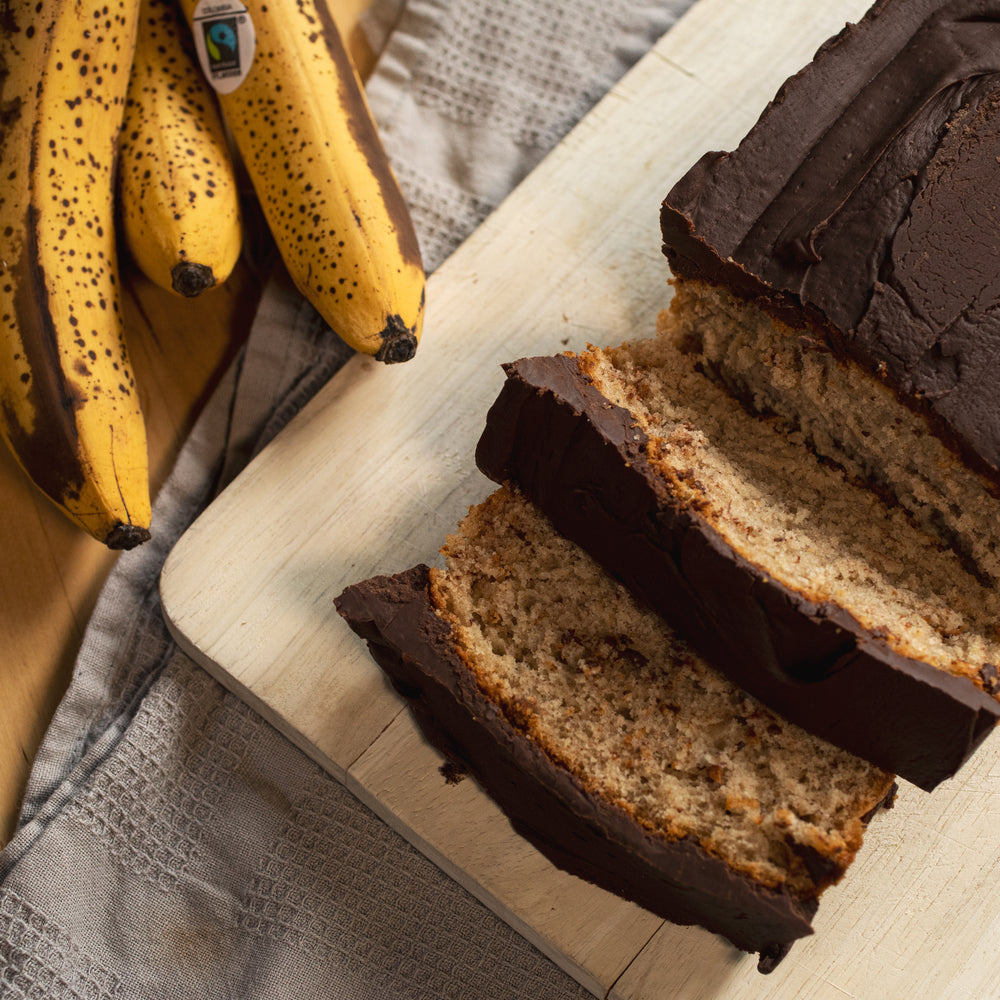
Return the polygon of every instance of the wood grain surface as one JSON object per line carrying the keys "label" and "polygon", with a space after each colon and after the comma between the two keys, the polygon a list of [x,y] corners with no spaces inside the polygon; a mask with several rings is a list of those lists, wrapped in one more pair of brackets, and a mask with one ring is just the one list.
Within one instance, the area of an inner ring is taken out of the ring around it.
{"label": "wood grain surface", "polygon": [[[24,787],[35,752],[70,679],[83,633],[101,586],[118,557],[75,527],[28,481],[6,448],[0,445],[0,550],[4,556],[0,574],[0,642],[5,653],[0,660],[0,846],[7,842],[14,829]],[[244,262],[225,285],[193,301],[180,299],[152,285],[123,260],[124,305],[130,349],[148,433],[153,495],[171,468],[179,448],[207,396],[248,333],[261,283]],[[330,5],[363,77],[376,59],[357,23],[371,0],[336,0]]]}
{"label": "wood grain surface", "polygon": [[332,606],[344,584],[435,559],[439,546],[467,507],[493,489],[474,468],[473,453],[487,410],[503,379],[499,363],[523,355],[609,342],[653,330],[655,315],[667,300],[666,266],[660,254],[657,209],[665,190],[704,150],[733,147],[786,76],[804,64],[824,38],[863,13],[866,2],[790,3],[785,0],[702,0],[430,279],[425,338],[415,361],[392,370],[355,358],[192,527],[168,559],[160,586],[171,628],[186,649],[454,877],[491,906],[595,994],[625,1000],[701,1000],[705,998],[789,1000],[984,1000],[1000,996],[1000,967],[991,950],[1000,915],[995,889],[1000,855],[1000,740],[990,739],[961,774],[929,795],[906,785],[895,810],[877,818],[855,868],[822,900],[814,937],[800,943],[773,976],[760,978],[751,960],[699,928],[676,928],[558,871],[530,852],[473,782],[449,785],[400,701]]}

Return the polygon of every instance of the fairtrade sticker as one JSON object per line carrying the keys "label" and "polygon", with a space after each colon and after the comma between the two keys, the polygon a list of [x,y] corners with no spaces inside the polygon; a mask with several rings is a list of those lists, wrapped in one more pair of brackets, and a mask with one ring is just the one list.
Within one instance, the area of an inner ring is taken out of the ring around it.
{"label": "fairtrade sticker", "polygon": [[255,47],[255,33],[252,20],[246,7],[237,0],[200,0],[193,13],[192,28],[195,46],[202,69],[206,77],[217,92],[223,94],[232,92],[242,83],[251,68]]}

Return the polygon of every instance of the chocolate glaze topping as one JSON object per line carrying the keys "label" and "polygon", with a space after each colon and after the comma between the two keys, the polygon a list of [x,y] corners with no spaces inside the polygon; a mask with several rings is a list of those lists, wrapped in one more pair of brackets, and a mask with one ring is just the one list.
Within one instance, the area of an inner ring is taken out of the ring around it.
{"label": "chocolate glaze topping", "polygon": [[448,625],[435,614],[429,591],[427,566],[419,566],[395,576],[378,577],[347,588],[336,600],[337,609],[359,636],[366,640],[373,657],[408,701],[421,729],[432,743],[467,770],[504,811],[515,830],[562,869],[598,885],[676,923],[700,925],[723,936],[741,950],[760,953],[759,971],[770,972],[795,940],[810,933],[816,900],[796,898],[786,891],[770,889],[737,872],[687,839],[671,840],[643,830],[627,813],[601,798],[590,795],[574,775],[552,762],[537,744],[522,734],[480,690],[457,654]]}
{"label": "chocolate glaze topping", "polygon": [[814,61],[786,83],[735,152],[706,154],[669,192],[660,211],[664,249],[675,275],[726,285],[788,319],[815,324],[832,346],[887,380],[902,400],[927,416],[935,430],[977,468],[1000,481],[1000,407],[996,403],[1000,372],[1000,203],[994,194],[1000,187],[1000,0],[880,0],[856,26],[850,26],[820,49]]}
{"label": "chocolate glaze topping", "polygon": [[603,397],[579,370],[573,357],[530,358],[505,366],[508,378],[491,410],[475,456],[482,471],[497,482],[511,481],[548,515],[556,529],[585,549],[640,599],[662,615],[705,658],[750,693],[803,728],[928,790],[953,775],[992,729],[1000,715],[1000,703],[975,684],[894,652],[882,636],[866,631],[847,611],[833,603],[818,604],[769,578],[732,550],[696,512],[675,503],[645,457],[646,437],[627,411]]}

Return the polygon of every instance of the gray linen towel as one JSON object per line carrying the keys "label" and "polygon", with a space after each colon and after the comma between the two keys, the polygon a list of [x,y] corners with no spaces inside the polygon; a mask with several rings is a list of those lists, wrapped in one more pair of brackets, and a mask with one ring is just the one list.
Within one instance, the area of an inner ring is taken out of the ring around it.
{"label": "gray linen towel", "polygon": [[[156,585],[165,554],[199,511],[341,366],[349,354],[278,272],[267,288],[247,346],[204,411],[156,503],[154,541],[119,558],[89,625],[72,682],[37,756],[17,834],[0,855],[0,996],[60,998],[292,997],[381,998],[580,998],[584,991],[354,799],[346,790],[181,652],[164,629]],[[377,0],[368,23],[386,47],[367,90],[418,228],[428,270],[435,268],[693,0],[512,0],[498,5],[456,0]]]}

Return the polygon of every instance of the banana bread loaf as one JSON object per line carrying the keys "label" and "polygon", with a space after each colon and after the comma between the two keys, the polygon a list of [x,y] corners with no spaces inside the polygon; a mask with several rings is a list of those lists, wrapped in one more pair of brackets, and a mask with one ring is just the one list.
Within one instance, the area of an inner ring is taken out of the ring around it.
{"label": "banana bread loaf", "polygon": [[992,195],[1000,182],[1000,2],[996,0],[880,0],[860,22],[826,44],[808,66],[788,81],[736,150],[708,153],[668,192],[660,211],[663,247],[675,279],[674,324],[749,407],[779,415],[802,433],[811,447],[893,498],[992,582],[1000,576],[1000,413],[996,390],[1000,376],[1000,205]]}
{"label": "banana bread loaf", "polygon": [[807,934],[821,891],[842,877],[861,844],[863,828],[878,805],[892,802],[892,776],[790,725],[728,681],[670,635],[657,615],[640,606],[583,551],[557,534],[535,507],[503,487],[467,516],[445,545],[446,569],[421,568],[351,586],[337,600],[337,607],[410,703],[429,738],[471,772],[506,812],[515,828],[556,864],[676,922],[702,924],[744,950],[761,953],[761,969],[768,972],[795,939]]}

